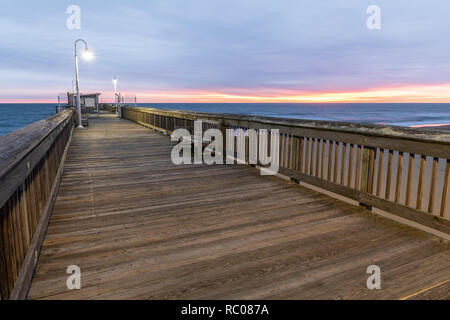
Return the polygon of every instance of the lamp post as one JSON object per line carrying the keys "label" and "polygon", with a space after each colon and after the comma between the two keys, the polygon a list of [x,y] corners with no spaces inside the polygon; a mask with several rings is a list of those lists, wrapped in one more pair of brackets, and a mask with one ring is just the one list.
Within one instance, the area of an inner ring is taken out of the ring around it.
{"label": "lamp post", "polygon": [[114,88],[114,93],[116,109],[116,114],[118,114],[118,110],[117,93],[117,83],[118,81],[116,76],[115,74],[112,80]]}
{"label": "lamp post", "polygon": [[83,128],[82,124],[81,115],[80,95],[79,88],[78,63],[77,44],[78,42],[82,42],[84,44],[85,48],[82,53],[83,58],[87,60],[89,60],[93,58],[92,54],[89,50],[86,41],[82,39],[77,39],[74,44],[75,58],[75,68],[76,82],[77,102],[78,125],[78,128]]}
{"label": "lamp post", "polygon": [[114,91],[116,94],[117,90],[117,83],[118,81],[116,76],[115,74],[112,80],[114,88]]}

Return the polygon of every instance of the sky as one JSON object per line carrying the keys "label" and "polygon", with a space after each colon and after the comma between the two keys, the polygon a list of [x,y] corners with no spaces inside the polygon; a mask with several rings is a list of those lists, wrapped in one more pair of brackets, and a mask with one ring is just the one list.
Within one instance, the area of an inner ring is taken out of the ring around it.
{"label": "sky", "polygon": [[[118,90],[126,96],[137,96],[138,102],[450,102],[450,2],[446,0],[369,0],[204,0],[86,1],[64,0],[46,1],[0,0],[0,102],[55,102],[58,93],[71,91],[74,77],[74,41],[79,38],[86,40],[95,57],[90,63],[80,59],[79,68],[81,92],[101,92],[104,101],[113,100],[112,78],[116,73],[118,80]],[[380,29],[369,30],[366,23],[371,14],[366,12],[370,4],[380,7]],[[80,29],[69,29],[66,22],[70,15],[66,11],[71,4],[80,7]]]}

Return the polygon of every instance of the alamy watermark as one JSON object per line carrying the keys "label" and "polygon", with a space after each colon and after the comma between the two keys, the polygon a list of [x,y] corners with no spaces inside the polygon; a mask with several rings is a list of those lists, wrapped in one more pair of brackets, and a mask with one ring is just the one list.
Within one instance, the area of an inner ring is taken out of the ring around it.
{"label": "alamy watermark", "polygon": [[66,25],[69,30],[80,29],[81,29],[81,10],[79,6],[77,5],[69,5],[66,10],[66,13],[71,15],[67,18],[66,23]]}
{"label": "alamy watermark", "polygon": [[366,24],[367,28],[370,30],[380,30],[381,28],[381,9],[379,6],[375,5],[371,5],[367,8],[366,13],[370,15],[367,19]]}
{"label": "alamy watermark", "polygon": [[381,270],[379,266],[375,265],[371,265],[367,267],[366,272],[366,273],[371,275],[367,278],[366,284],[367,288],[371,290],[377,289],[377,290],[381,289]]}
{"label": "alamy watermark", "polygon": [[67,278],[66,283],[66,285],[69,290],[80,289],[81,289],[81,270],[79,266],[75,265],[71,265],[67,267],[66,273],[71,275]]}
{"label": "alamy watermark", "polygon": [[[248,162],[248,164],[261,165],[260,169],[261,175],[274,175],[278,173],[279,167],[279,148],[280,138],[279,129],[273,129],[269,130],[265,129],[225,129],[226,138],[224,155],[224,137],[221,130],[213,128],[207,130],[203,133],[201,120],[194,121],[194,132],[193,137],[187,129],[181,128],[174,130],[171,136],[171,141],[178,141],[178,144],[173,147],[171,154],[172,162],[177,165],[192,163],[192,151],[193,153],[193,164],[200,164],[204,163],[209,165],[214,164],[244,164]],[[203,148],[204,142],[209,144]]]}

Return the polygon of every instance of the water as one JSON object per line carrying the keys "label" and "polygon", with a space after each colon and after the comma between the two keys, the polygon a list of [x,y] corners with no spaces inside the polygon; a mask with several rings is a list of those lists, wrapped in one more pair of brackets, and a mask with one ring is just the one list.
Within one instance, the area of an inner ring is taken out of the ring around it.
{"label": "water", "polygon": [[23,127],[32,123],[48,117],[56,113],[56,104],[52,103],[48,104],[35,104],[15,103],[11,104],[7,103],[8,104],[0,104],[0,136],[19,129]]}
{"label": "water", "polygon": [[[139,107],[154,107],[168,109],[189,110],[193,111],[258,115],[264,116],[318,120],[345,121],[351,122],[384,124],[404,126],[414,126],[440,124],[450,124],[450,103],[434,104],[421,104],[415,103],[403,104],[381,103],[321,103],[317,104],[299,103],[140,103]],[[41,119],[46,118],[55,113],[56,104],[0,104],[0,136],[11,132]]]}
{"label": "water", "polygon": [[171,109],[190,110],[195,111],[208,112],[231,113],[302,119],[313,120],[324,120],[393,125],[402,126],[412,126],[436,124],[450,124],[450,103],[430,104],[424,104],[412,103],[404,104],[382,103],[199,103],[155,103],[151,104],[137,104],[140,106],[144,106]]}

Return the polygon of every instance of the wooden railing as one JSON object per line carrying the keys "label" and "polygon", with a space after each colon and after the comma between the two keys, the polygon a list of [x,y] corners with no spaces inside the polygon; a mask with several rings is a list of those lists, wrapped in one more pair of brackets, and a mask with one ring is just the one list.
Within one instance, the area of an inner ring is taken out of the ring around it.
{"label": "wooden railing", "polygon": [[193,134],[194,120],[204,120],[203,131],[209,128],[218,128],[223,131],[228,128],[255,129],[280,129],[280,173],[288,176],[297,183],[301,181],[355,200],[369,209],[375,207],[440,231],[450,234],[450,211],[447,205],[450,175],[450,133],[391,126],[319,121],[311,121],[253,116],[164,110],[152,108],[123,107],[122,117],[146,126],[169,134],[177,128],[186,128]]}
{"label": "wooden railing", "polygon": [[53,207],[62,171],[63,162],[69,145],[75,121],[74,112],[70,110],[66,110],[47,119],[39,121],[19,130],[0,137],[0,285],[0,298],[5,299],[21,299],[26,297],[42,243]]}
{"label": "wooden railing", "polygon": [[104,111],[113,112],[115,113],[116,111],[116,106],[115,106],[111,104],[108,104],[102,103],[99,105],[99,109]]}

